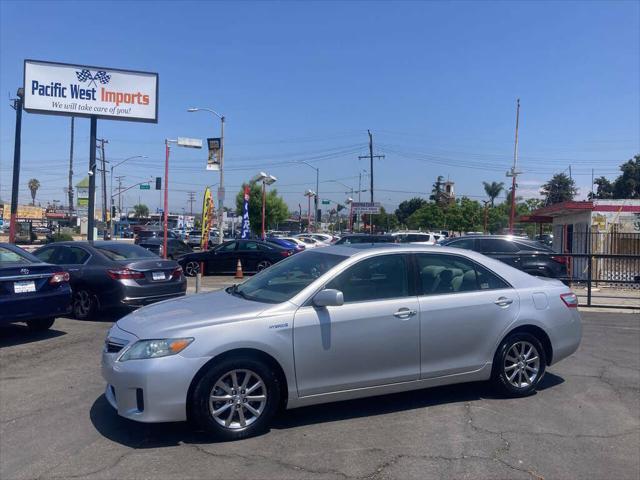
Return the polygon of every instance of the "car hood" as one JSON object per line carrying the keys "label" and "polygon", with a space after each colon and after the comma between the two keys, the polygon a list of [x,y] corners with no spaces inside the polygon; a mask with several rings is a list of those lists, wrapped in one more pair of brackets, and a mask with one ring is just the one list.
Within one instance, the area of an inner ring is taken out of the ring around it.
{"label": "car hood", "polygon": [[119,328],[135,335],[139,338],[170,338],[175,335],[181,335],[182,331],[214,325],[239,321],[254,318],[273,305],[247,300],[229,294],[222,290],[214,292],[187,296],[150,305],[137,310],[119,320],[116,324]]}

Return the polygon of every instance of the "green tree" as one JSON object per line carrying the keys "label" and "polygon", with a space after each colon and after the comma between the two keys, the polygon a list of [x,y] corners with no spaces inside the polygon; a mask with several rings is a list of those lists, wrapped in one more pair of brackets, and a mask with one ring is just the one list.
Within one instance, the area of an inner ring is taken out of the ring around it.
{"label": "green tree", "polygon": [[437,229],[444,227],[445,221],[445,213],[443,207],[435,203],[427,203],[417,210],[407,219],[406,224],[409,228],[416,229],[426,229],[430,230]]}
{"label": "green tree", "polygon": [[614,197],[614,183],[610,182],[606,177],[602,176],[594,179],[594,185],[596,186],[596,190],[594,194],[589,194],[589,199],[610,199]]}
{"label": "green tree", "polygon": [[149,215],[149,207],[144,204],[136,204],[138,205],[134,205],[133,210],[134,208],[134,214],[136,218],[147,218]]}
{"label": "green tree", "polygon": [[388,232],[397,229],[398,225],[399,225],[397,217],[394,213],[387,213],[383,206],[382,208],[381,206],[379,214],[372,215],[370,219],[367,214],[366,220],[373,223],[375,231],[384,231]]}
{"label": "green tree", "polygon": [[621,199],[636,199],[640,198],[640,155],[635,155],[634,158],[629,160],[620,166],[620,169],[622,173],[615,181],[613,185],[614,194],[614,198]]}
{"label": "green tree", "polygon": [[482,231],[483,227],[483,206],[477,201],[471,200],[465,196],[460,199],[457,199],[455,203],[447,207],[445,211],[445,219],[447,228],[456,232],[475,231]]}
{"label": "green tree", "polygon": [[490,200],[491,206],[493,209],[495,200],[500,194],[504,188],[504,182],[493,182],[489,183],[487,182],[483,182],[484,189],[486,193]]}
{"label": "green tree", "polygon": [[563,173],[559,173],[554,175],[548,182],[542,185],[541,190],[542,195],[545,197],[545,205],[551,205],[572,200],[577,193],[574,180]]}
{"label": "green tree", "polygon": [[40,188],[40,184],[39,180],[35,178],[31,178],[28,182],[28,187],[30,191],[32,199],[32,205],[35,206],[35,202],[36,194],[39,188]]}
{"label": "green tree", "polygon": [[415,197],[408,200],[401,202],[395,212],[398,222],[402,225],[407,225],[408,218],[415,212],[427,204],[427,201],[419,197]]}
{"label": "green tree", "polygon": [[432,188],[432,192],[429,199],[438,203],[440,202],[441,198],[443,192],[444,178],[443,176],[438,176],[435,183],[433,184]]}
{"label": "green tree", "polygon": [[[265,231],[279,223],[287,219],[289,215],[288,208],[284,200],[277,193],[277,189],[274,188],[267,190],[265,206]],[[256,234],[260,234],[262,230],[262,185],[258,183],[249,184],[250,188],[249,211],[249,215],[251,230]],[[236,196],[236,211],[242,213],[244,201],[244,187],[248,184],[244,184]]]}

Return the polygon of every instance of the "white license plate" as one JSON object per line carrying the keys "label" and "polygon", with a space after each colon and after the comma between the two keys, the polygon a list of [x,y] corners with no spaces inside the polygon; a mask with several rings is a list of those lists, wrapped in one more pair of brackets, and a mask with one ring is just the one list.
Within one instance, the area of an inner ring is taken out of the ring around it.
{"label": "white license plate", "polygon": [[165,273],[160,271],[161,272],[152,272],[152,278],[154,281],[157,280],[166,280]]}
{"label": "white license plate", "polygon": [[17,293],[21,293],[34,292],[37,290],[36,289],[34,281],[17,281],[19,282],[14,282],[14,292]]}

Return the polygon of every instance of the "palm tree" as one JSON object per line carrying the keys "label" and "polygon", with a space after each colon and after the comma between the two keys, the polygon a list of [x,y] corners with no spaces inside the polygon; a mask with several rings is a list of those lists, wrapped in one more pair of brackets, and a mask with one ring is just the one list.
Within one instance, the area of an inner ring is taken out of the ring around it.
{"label": "palm tree", "polygon": [[32,198],[32,205],[35,206],[35,199],[37,191],[40,187],[40,183],[38,179],[34,178],[33,178],[28,181],[28,187],[30,191]]}
{"label": "palm tree", "polygon": [[149,210],[147,206],[144,204],[136,204],[138,205],[134,205],[134,214],[136,218],[147,218],[149,214]]}
{"label": "palm tree", "polygon": [[493,209],[495,199],[498,197],[504,188],[504,182],[493,182],[489,183],[487,182],[483,182],[485,192],[490,199],[491,206]]}

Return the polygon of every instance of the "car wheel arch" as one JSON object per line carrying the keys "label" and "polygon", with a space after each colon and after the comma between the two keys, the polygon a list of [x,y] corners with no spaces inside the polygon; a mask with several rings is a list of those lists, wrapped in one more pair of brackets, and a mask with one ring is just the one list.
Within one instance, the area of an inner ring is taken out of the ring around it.
{"label": "car wheel arch", "polygon": [[544,348],[545,356],[545,362],[547,366],[551,365],[553,358],[553,348],[549,336],[541,327],[531,324],[523,324],[525,325],[520,325],[510,330],[499,339],[498,346],[510,335],[517,333],[529,333],[538,339]]}
{"label": "car wheel arch", "polygon": [[248,358],[261,361],[268,365],[272,369],[276,376],[280,385],[281,394],[279,407],[285,410],[288,399],[289,391],[289,383],[283,368],[279,362],[272,356],[262,350],[254,348],[236,348],[219,354],[212,358],[203,365],[194,376],[191,381],[188,389],[186,402],[187,408],[187,419],[191,418],[190,406],[192,403],[192,399],[195,388],[200,380],[204,375],[212,366],[221,361],[231,358]]}

